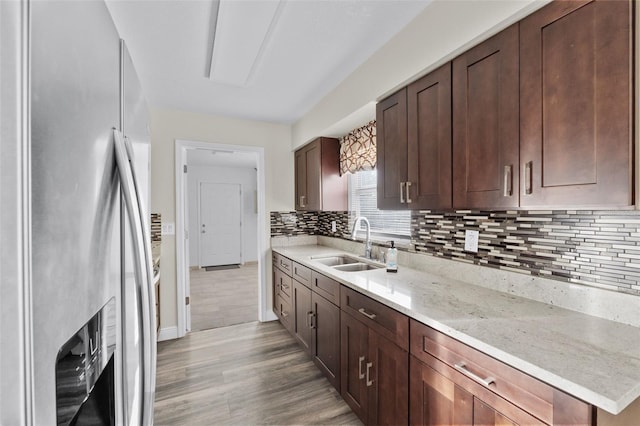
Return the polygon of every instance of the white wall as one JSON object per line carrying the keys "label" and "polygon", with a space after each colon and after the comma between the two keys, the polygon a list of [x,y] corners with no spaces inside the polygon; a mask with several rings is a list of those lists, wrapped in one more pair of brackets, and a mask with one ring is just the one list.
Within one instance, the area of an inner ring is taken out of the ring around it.
{"label": "white wall", "polygon": [[189,266],[199,266],[199,244],[197,236],[199,235],[198,211],[199,201],[199,188],[201,182],[241,184],[243,214],[242,223],[242,262],[258,261],[257,246],[257,218],[255,194],[257,187],[257,177],[255,168],[235,168],[195,165],[188,163],[188,202],[189,244]]}
{"label": "white wall", "polygon": [[[472,46],[494,34],[546,4],[551,0],[455,0],[434,0],[413,21],[359,67],[311,110],[292,126],[292,145],[294,149],[303,145],[318,136],[336,136],[336,124],[375,101],[379,100],[465,51]],[[354,128],[354,123],[348,123],[352,127],[340,129],[343,135]],[[359,125],[365,124],[365,119]]]}
{"label": "white wall", "polygon": [[[294,206],[293,168],[294,160],[291,148],[291,126],[221,117],[166,109],[151,108],[151,212],[161,214],[163,223],[176,222],[175,201],[175,139],[225,144],[263,147],[265,154],[265,209],[267,213],[264,218],[260,218],[267,233],[263,242],[264,247],[269,247],[269,211],[291,211]],[[175,236],[163,235],[161,247],[161,284],[160,293],[161,329],[177,327],[176,247]],[[258,254],[266,266],[267,278],[271,276],[271,266],[266,251]]]}

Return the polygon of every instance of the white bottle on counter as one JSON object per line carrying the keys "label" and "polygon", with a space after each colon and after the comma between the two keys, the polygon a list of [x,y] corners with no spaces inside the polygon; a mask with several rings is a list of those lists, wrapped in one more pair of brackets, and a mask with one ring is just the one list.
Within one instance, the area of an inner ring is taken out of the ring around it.
{"label": "white bottle on counter", "polygon": [[394,241],[390,241],[391,247],[387,250],[386,259],[386,268],[387,272],[397,272],[398,268],[397,261],[397,248],[395,248]]}

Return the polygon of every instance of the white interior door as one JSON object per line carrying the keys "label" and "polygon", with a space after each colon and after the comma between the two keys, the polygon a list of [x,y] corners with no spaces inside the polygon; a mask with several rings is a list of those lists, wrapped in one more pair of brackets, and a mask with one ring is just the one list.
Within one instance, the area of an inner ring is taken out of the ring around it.
{"label": "white interior door", "polygon": [[240,264],[242,240],[241,227],[242,216],[241,203],[241,184],[234,184],[200,182],[200,222],[199,226],[200,234],[200,242],[199,247],[200,267],[220,265]]}

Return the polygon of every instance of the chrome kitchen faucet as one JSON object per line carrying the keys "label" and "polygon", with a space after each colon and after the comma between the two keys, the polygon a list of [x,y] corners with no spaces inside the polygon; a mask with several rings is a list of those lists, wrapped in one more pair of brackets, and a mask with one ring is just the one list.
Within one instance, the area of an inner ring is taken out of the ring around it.
{"label": "chrome kitchen faucet", "polygon": [[370,224],[367,218],[362,216],[356,218],[354,223],[351,236],[352,240],[356,240],[356,235],[359,228],[358,228],[361,221],[365,223],[366,227],[366,233],[365,252],[364,257],[371,260],[371,248],[372,250],[370,235]]}

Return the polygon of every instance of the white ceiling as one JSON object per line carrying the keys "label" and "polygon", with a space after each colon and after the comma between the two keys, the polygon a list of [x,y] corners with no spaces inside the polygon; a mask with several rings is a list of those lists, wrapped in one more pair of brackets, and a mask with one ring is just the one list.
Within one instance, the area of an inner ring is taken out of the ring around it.
{"label": "white ceiling", "polygon": [[[255,34],[249,34],[256,25],[236,31],[231,40],[238,47],[225,51],[247,53],[242,47],[251,45],[249,55],[255,59],[249,77],[240,79],[243,83],[234,82],[224,83],[209,77],[212,55],[217,0],[108,0],[108,5],[120,34],[126,41],[148,100],[152,106],[281,123],[294,123],[426,7],[431,0],[282,0],[277,6],[276,19],[262,38],[265,42],[257,46]],[[266,2],[277,3],[278,0],[230,0],[242,3],[244,10],[263,10]],[[244,21],[237,21],[228,27],[238,28]],[[246,58],[231,58],[243,62]],[[218,28],[225,26],[218,22]]]}

